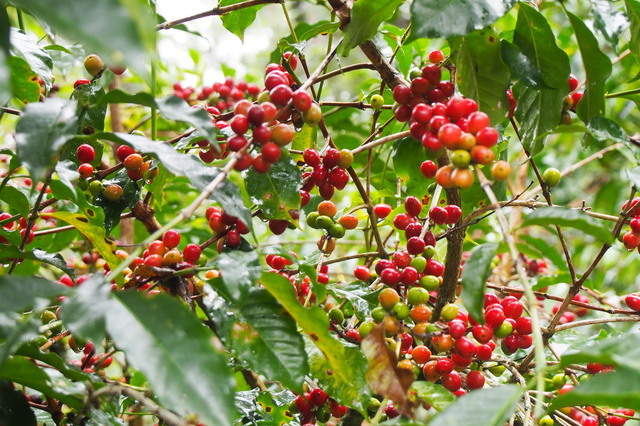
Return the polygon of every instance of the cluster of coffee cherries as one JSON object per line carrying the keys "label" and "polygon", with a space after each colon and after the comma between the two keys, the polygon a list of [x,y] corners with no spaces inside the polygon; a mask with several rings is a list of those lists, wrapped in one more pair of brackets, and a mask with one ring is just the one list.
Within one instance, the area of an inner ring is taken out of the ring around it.
{"label": "cluster of coffee cherries", "polygon": [[113,357],[106,353],[96,354],[95,350],[95,346],[91,341],[84,343],[82,342],[73,335],[72,334],[68,340],[69,347],[76,353],[82,353],[83,355],[81,359],[77,360],[72,360],[71,364],[83,369],[84,372],[93,373],[97,371],[109,367],[113,361]]}
{"label": "cluster of coffee cherries", "polygon": [[225,236],[217,241],[217,250],[220,252],[225,245],[230,248],[235,248],[239,247],[242,241],[241,235],[248,234],[250,231],[243,221],[236,217],[225,212],[224,210],[217,206],[210,206],[205,213],[205,217],[209,223],[209,227],[218,235]]}
{"label": "cluster of coffee cherries", "polygon": [[[24,239],[26,233],[26,229],[28,224],[26,219],[22,216],[17,223],[17,227],[20,231],[21,238]],[[16,222],[12,220],[2,225],[3,229],[8,231],[12,231],[16,226]],[[34,231],[38,228],[34,225],[30,231],[26,239],[26,244],[30,244],[35,237]],[[13,217],[9,212],[0,213],[0,221],[4,221],[12,218]],[[9,244],[8,240],[4,237],[0,235],[0,244]]]}
{"label": "cluster of coffee cherries", "polygon": [[[636,208],[631,219],[629,223],[630,230],[625,233],[622,237],[622,241],[626,248],[631,251],[637,248],[640,253],[640,208]],[[627,202],[623,203],[622,210],[625,211],[629,208],[634,208],[640,201],[640,197],[636,197],[631,201],[631,205]]]}
{"label": "cluster of coffee cherries", "polygon": [[569,112],[570,111],[575,112],[578,103],[581,99],[583,95],[583,91],[578,91],[579,81],[574,75],[570,75],[568,79],[569,91],[571,93],[564,98],[560,122],[563,124],[568,125],[572,124],[573,120]]}
{"label": "cluster of coffee cherries", "polygon": [[179,82],[174,83],[173,88],[174,95],[190,102],[197,100],[200,101],[206,101],[220,111],[224,112],[230,108],[237,102],[243,99],[255,99],[260,92],[259,86],[243,81],[236,82],[234,79],[229,77],[223,82],[216,82],[209,86],[202,86],[197,92],[195,99],[193,95],[196,94],[196,88],[185,86]]}
{"label": "cluster of coffee cherries", "polygon": [[317,421],[324,423],[328,422],[331,417],[340,418],[344,416],[348,411],[348,407],[338,403],[327,395],[325,391],[317,387],[307,392],[297,396],[294,400],[290,407],[292,411],[300,413],[301,417],[301,424],[305,425],[309,424],[313,424]]}
{"label": "cluster of coffee cherries", "polygon": [[[412,79],[410,86],[398,85],[393,89],[393,97],[396,103],[394,114],[397,121],[409,123],[409,129],[412,137],[421,142],[427,152],[434,156],[439,156],[445,148],[449,151],[452,166],[442,166],[435,174],[436,182],[446,188],[468,188],[474,183],[474,176],[469,167],[474,164],[487,165],[494,161],[495,153],[490,149],[499,141],[499,135],[496,129],[491,127],[488,115],[479,111],[477,101],[459,96],[454,96],[454,85],[449,81],[441,81],[442,74],[439,62],[425,65],[420,75]],[[444,56],[440,55],[429,55],[434,61]]]}
{"label": "cluster of coffee cherries", "polygon": [[308,199],[309,193],[316,186],[321,197],[326,200],[330,200],[333,196],[336,190],[342,190],[349,181],[349,175],[346,169],[350,167],[353,162],[353,155],[351,151],[346,149],[340,150],[333,148],[327,149],[322,156],[316,149],[308,148],[303,151],[303,157],[304,161],[311,169],[303,172],[303,180],[304,182],[301,194],[304,199]]}
{"label": "cluster of coffee cherries", "polygon": [[306,222],[311,228],[318,229],[322,229],[326,231],[328,236],[334,238],[342,238],[345,234],[347,230],[355,229],[358,224],[358,218],[352,214],[344,214],[337,220],[334,219],[337,214],[337,207],[331,200],[324,200],[318,204],[317,211],[309,213],[306,218]]}

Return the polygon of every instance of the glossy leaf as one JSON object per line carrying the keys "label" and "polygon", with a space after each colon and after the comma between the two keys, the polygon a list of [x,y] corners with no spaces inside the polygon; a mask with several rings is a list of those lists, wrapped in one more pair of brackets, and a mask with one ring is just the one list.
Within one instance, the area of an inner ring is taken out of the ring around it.
{"label": "glossy leaf", "polygon": [[39,46],[33,38],[25,34],[16,28],[12,28],[10,37],[12,50],[19,56],[26,60],[31,70],[37,74],[44,82],[46,89],[50,88],[54,79],[53,71],[53,61],[48,52]]}
{"label": "glossy leaf", "polygon": [[391,18],[400,4],[402,4],[403,0],[360,0],[352,5],[349,23],[343,28],[344,38],[342,49],[343,54],[347,55],[350,50],[371,39],[376,33],[381,23]]}
{"label": "glossy leaf", "polygon": [[484,296],[486,285],[486,281],[491,274],[491,265],[499,246],[497,243],[486,243],[473,248],[470,256],[463,266],[462,277],[462,286],[464,291],[462,293],[462,300],[470,315],[478,322],[484,323]]}
{"label": "glossy leaf", "polygon": [[27,105],[16,127],[16,145],[18,155],[31,174],[33,181],[43,181],[46,171],[55,165],[59,156],[59,151],[69,139],[73,137],[77,128],[76,103],[58,98],[47,98],[44,102]]}
{"label": "glossy leaf", "polygon": [[100,99],[105,95],[105,91],[96,83],[79,85],[72,93],[72,98],[78,102],[79,133],[86,134],[91,134],[104,130],[104,123],[108,105],[99,103]]}
{"label": "glossy leaf", "polygon": [[559,396],[552,401],[551,409],[555,409],[560,407],[578,405],[590,405],[623,407],[636,410],[640,410],[640,372],[637,365],[632,367],[625,365],[618,365],[615,371],[596,375],[583,382],[580,383],[571,391]]}
{"label": "glossy leaf", "polygon": [[240,305],[222,302],[221,298],[211,300],[205,299],[208,315],[215,321],[216,326],[229,349],[234,351],[237,358],[243,360],[254,371],[272,380],[278,381],[288,388],[300,391],[305,377],[309,370],[303,340],[297,330],[295,322],[287,315],[283,315],[282,307],[265,289],[254,289],[244,304]]}
{"label": "glossy leaf", "polygon": [[590,12],[594,19],[594,27],[604,36],[614,49],[616,49],[621,35],[629,25],[627,18],[620,8],[605,0],[592,0]]}
{"label": "glossy leaf", "polygon": [[[291,145],[291,149],[296,150],[303,151],[308,148],[315,148],[316,144],[317,134],[317,127],[313,127],[306,124],[304,124],[299,132],[296,132]],[[304,160],[302,154],[291,154],[294,161],[298,162]]]}
{"label": "glossy leaf", "polygon": [[302,180],[300,170],[291,158],[283,158],[272,165],[267,173],[262,174],[257,172],[252,168],[247,172],[246,181],[246,187],[251,199],[262,211],[265,217],[271,219],[292,220],[288,210],[300,208],[300,196],[299,191],[302,186]]}
{"label": "glossy leaf", "polygon": [[210,424],[231,424],[234,417],[233,398],[234,383],[225,358],[212,344],[213,336],[186,307],[176,300],[165,294],[149,297],[135,291],[123,291],[112,295],[107,314],[107,329],[117,347],[125,352],[128,361],[145,375],[158,398],[168,408],[180,414],[198,413],[200,421]]}
{"label": "glossy leaf", "polygon": [[498,35],[490,29],[486,29],[479,31],[473,32],[464,37],[455,38],[450,41],[452,48],[452,61],[456,67],[456,81],[462,94],[477,101],[479,105],[479,109],[489,115],[491,122],[495,125],[504,121],[508,107],[506,92],[510,84],[510,72],[506,65],[502,62],[500,42]]}
{"label": "glossy leaf", "polygon": [[[246,30],[254,21],[258,12],[264,5],[258,5],[256,6],[250,7],[237,10],[222,16],[221,19],[224,27],[229,31],[244,41],[244,34]],[[218,5],[218,7],[222,7],[227,6],[241,2],[243,0],[221,0]]]}
{"label": "glossy leaf", "polygon": [[628,143],[629,139],[625,131],[618,123],[611,119],[601,116],[595,116],[588,122],[587,129],[590,135],[597,140],[604,143]]}
{"label": "glossy leaf", "polygon": [[[84,387],[80,385],[70,386],[46,373],[48,369],[42,369],[35,364],[32,360],[19,356],[15,356],[8,359],[0,370],[0,377],[10,381],[15,382],[53,397],[75,409],[81,409],[84,404]],[[55,369],[50,373],[55,375]]]}
{"label": "glossy leaf", "polygon": [[560,90],[549,90],[545,89],[539,90],[528,88],[518,82],[513,87],[513,91],[517,104],[515,115],[520,125],[520,133],[524,146],[532,156],[542,151],[547,134],[551,131],[558,125],[562,109],[562,103],[566,93]]}
{"label": "glossy leaf", "polygon": [[247,294],[261,276],[262,270],[257,252],[249,247],[247,251],[237,250],[223,251],[215,260],[215,265],[220,272],[220,278],[225,288],[226,292],[234,302],[242,306],[246,299]]}
{"label": "glossy leaf", "polygon": [[57,163],[55,167],[55,171],[58,176],[58,180],[51,180],[50,185],[54,197],[60,199],[69,199],[75,203],[77,200],[76,185],[73,183],[78,180],[79,174],[77,171],[77,166],[72,160],[62,160]]}
{"label": "glossy leaf", "polygon": [[[170,144],[158,141],[154,142],[144,137],[120,133],[99,133],[96,137],[131,146],[140,152],[154,156],[163,164],[168,171],[175,175],[187,177],[193,186],[202,190],[218,175],[219,171],[215,168],[206,166],[194,156],[178,153]],[[238,187],[226,178],[216,189],[210,197],[220,203],[226,212],[240,218],[247,226],[251,228],[251,213],[244,203]]]}
{"label": "glossy leaf", "polygon": [[47,213],[47,217],[51,217],[64,222],[75,227],[82,235],[90,241],[92,245],[99,253],[102,258],[105,259],[111,268],[115,268],[120,263],[120,259],[114,254],[117,248],[112,240],[108,239],[105,234],[104,229],[91,225],[88,218],[81,214],[76,214],[69,212],[58,211],[60,212]]}
{"label": "glossy leaf", "polygon": [[31,408],[24,392],[18,390],[9,382],[4,380],[0,380],[0,423],[7,425],[35,426],[38,424],[34,413]]}
{"label": "glossy leaf", "polygon": [[501,56],[503,61],[512,73],[513,79],[518,81],[525,86],[536,89],[550,89],[550,87],[545,83],[540,70],[532,59],[523,54],[518,46],[506,40],[501,40]]}
{"label": "glossy leaf", "polygon": [[[84,382],[91,381],[96,377],[81,371],[78,368],[67,363],[61,356],[54,352],[43,352],[37,344],[35,340],[27,344],[23,345],[17,350],[16,354],[22,356],[36,360],[46,364],[54,368],[64,376],[75,382]],[[100,386],[100,382],[99,378],[97,384],[94,382],[96,388]]]}
{"label": "glossy leaf", "polygon": [[26,218],[29,214],[30,206],[30,202],[25,194],[15,187],[11,186],[4,186],[0,191],[0,201],[7,203],[9,207],[13,208],[20,216]]}
{"label": "glossy leaf", "polygon": [[120,89],[114,89],[116,90],[111,90],[103,97],[99,101],[102,103],[127,103],[141,105],[149,107],[158,107],[154,98],[151,94],[142,92],[136,93],[130,93],[123,91]]}
{"label": "glossy leaf", "polygon": [[600,49],[597,40],[591,31],[582,20],[572,13],[567,11],[568,16],[575,33],[587,78],[585,91],[581,99],[576,108],[576,112],[583,122],[588,123],[592,117],[603,113],[605,108],[604,93],[605,95],[605,83],[607,79],[611,74],[612,68],[611,60]]}
{"label": "glossy leaf", "polygon": [[327,360],[332,369],[334,377],[346,384],[353,380],[353,374],[350,364],[346,361],[346,348],[329,333],[329,320],[326,312],[317,306],[306,308],[301,305],[289,280],[275,273],[266,272],[262,274],[261,282],[264,286],[280,303],[283,307],[292,317],[303,331],[320,350]]}
{"label": "glossy leaf", "polygon": [[63,258],[60,253],[47,253],[46,251],[36,248],[31,251],[21,251],[18,247],[12,246],[4,247],[0,253],[0,259],[5,260],[15,258],[37,260],[37,261],[51,265],[59,269],[69,275],[73,276],[75,269],[67,266],[67,262]]}
{"label": "glossy leaf", "polygon": [[394,143],[394,150],[392,155],[395,175],[406,188],[406,194],[415,196],[421,199],[427,194],[430,181],[424,178],[420,171],[420,164],[427,159],[421,143],[413,138],[406,138]]}
{"label": "glossy leaf", "polygon": [[10,44],[10,30],[11,24],[5,8],[0,8],[0,102],[4,102],[8,101],[11,95],[10,84],[10,70],[7,62],[8,60]]}
{"label": "glossy leaf", "polygon": [[106,330],[106,315],[109,308],[109,295],[111,287],[100,275],[94,275],[74,289],[73,293],[64,301],[61,311],[61,317],[66,327],[81,336],[93,342],[99,342],[104,338]]}
{"label": "glossy leaf", "polygon": [[630,23],[631,39],[629,46],[636,58],[640,58],[640,0],[625,0],[625,4],[627,15],[629,19]]}
{"label": "glossy leaf", "polygon": [[188,123],[201,132],[206,135],[210,143],[217,147],[217,139],[218,129],[213,125],[210,115],[202,108],[194,108],[181,98],[173,95],[156,100],[157,107],[161,114],[168,119],[178,121],[182,121]]}
{"label": "glossy leaf", "polygon": [[104,196],[104,192],[94,197],[94,205],[101,207],[104,213],[104,228],[107,236],[120,222],[121,214],[127,209],[133,208],[139,200],[140,196],[140,187],[136,182],[130,179],[125,169],[121,169],[111,178],[102,181],[104,187],[113,184],[119,185],[123,190],[123,195],[118,201],[110,201]]}
{"label": "glossy leaf", "polygon": [[468,34],[473,31],[481,29],[491,24],[503,15],[515,4],[515,0],[416,0],[411,5],[411,22],[412,28],[411,39],[420,38],[437,38]]}
{"label": "glossy leaf", "polygon": [[569,350],[563,354],[561,360],[563,365],[567,365],[577,363],[590,363],[594,362],[601,363],[605,365],[620,365],[625,364],[634,368],[640,371],[640,336],[636,333],[628,333],[623,335],[618,335],[598,340],[590,341],[586,344]]}
{"label": "glossy leaf", "polygon": [[75,0],[61,0],[56,3],[56,7],[52,9],[48,1],[36,0],[12,0],[13,4],[28,11],[37,18],[47,24],[55,32],[60,34],[67,40],[81,43],[89,50],[100,55],[106,64],[119,64],[124,63],[144,75],[148,74],[148,57],[147,52],[151,52],[155,45],[155,29],[153,23],[153,18],[150,8],[138,2],[122,2],[118,0],[106,0],[95,3],[89,8],[79,8]]}
{"label": "glossy leaf", "polygon": [[455,401],[456,399],[452,393],[441,385],[430,382],[431,381],[420,380],[413,383],[411,387],[411,391],[415,391],[418,398],[432,406],[436,411],[441,411]]}
{"label": "glossy leaf", "polygon": [[502,426],[511,416],[515,410],[516,404],[523,391],[518,385],[507,384],[499,387],[475,390],[459,398],[445,409],[440,415],[436,416],[430,424],[432,426],[473,426],[477,425],[490,426]]}
{"label": "glossy leaf", "polygon": [[368,363],[368,367],[365,376],[367,383],[373,392],[391,400],[396,404],[396,408],[402,412],[407,411],[407,392],[414,380],[413,373],[405,369],[398,367],[398,360],[395,353],[390,349],[385,339],[385,334],[382,323],[373,328],[369,334],[364,338],[361,344],[362,351],[366,356]]}
{"label": "glossy leaf", "polygon": [[44,308],[50,304],[51,299],[68,293],[68,289],[61,285],[41,278],[33,277],[9,275],[0,275],[0,291],[2,295],[0,299],[0,313],[12,312],[19,313],[36,308]]}
{"label": "glossy leaf", "polygon": [[38,83],[38,77],[31,69],[28,64],[23,58],[15,56],[10,56],[8,59],[8,63],[10,70],[10,84],[13,97],[24,103],[38,102],[40,97],[40,87]]}
{"label": "glossy leaf", "polygon": [[581,231],[596,238],[609,243],[613,242],[613,236],[610,229],[600,221],[588,215],[580,210],[562,207],[543,207],[527,215],[523,222],[523,226],[538,225],[558,225],[562,227],[570,227]]}
{"label": "glossy leaf", "polygon": [[363,356],[361,350],[355,345],[344,346],[344,361],[351,369],[346,373],[350,376],[348,383],[334,376],[332,367],[317,346],[312,345],[307,338],[308,343],[306,346],[309,359],[311,374],[319,383],[320,387],[339,403],[354,408],[365,415],[372,393],[365,379],[365,374],[367,370],[367,360]]}

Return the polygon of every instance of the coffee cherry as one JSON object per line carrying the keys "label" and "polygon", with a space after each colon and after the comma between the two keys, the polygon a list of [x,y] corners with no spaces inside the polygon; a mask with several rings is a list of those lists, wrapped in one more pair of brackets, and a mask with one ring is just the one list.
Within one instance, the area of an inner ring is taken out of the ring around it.
{"label": "coffee cherry", "polygon": [[573,92],[578,88],[579,82],[577,78],[572,74],[568,77],[569,92]]}
{"label": "coffee cherry", "polygon": [[411,355],[414,361],[418,364],[423,364],[427,363],[430,359],[432,354],[428,347],[423,345],[419,345],[412,349]]}
{"label": "coffee cherry", "polygon": [[485,383],[485,376],[480,371],[474,370],[468,373],[465,381],[467,387],[471,390],[479,389],[483,387]]}
{"label": "coffee cherry", "polygon": [[407,242],[407,250],[410,254],[415,255],[421,254],[424,250],[426,246],[424,240],[420,238],[417,236],[413,237],[411,237]]}
{"label": "coffee cherry", "polygon": [[123,190],[121,186],[117,184],[109,184],[105,189],[103,193],[104,198],[108,200],[109,201],[114,202],[118,201],[122,198],[123,194]]}
{"label": "coffee cherry", "polygon": [[90,84],[90,80],[86,79],[79,79],[74,82],[74,89],[78,88],[78,87],[83,85]]}
{"label": "coffee cherry", "polygon": [[92,163],[95,158],[96,154],[94,149],[91,145],[87,144],[83,144],[77,147],[76,156],[81,163]]}
{"label": "coffee cherry", "polygon": [[468,169],[455,169],[451,176],[452,181],[455,186],[462,189],[466,189],[470,188],[473,184],[475,180],[474,176],[472,171]]}
{"label": "coffee cherry", "polygon": [[433,161],[429,160],[427,160],[422,163],[420,168],[422,173],[425,178],[430,179],[431,179],[435,176],[438,169],[437,165]]}
{"label": "coffee cherry", "polygon": [[463,149],[453,151],[450,155],[451,161],[453,165],[459,168],[463,168],[468,167],[471,161],[471,156],[468,151]]}
{"label": "coffee cherry", "polygon": [[347,214],[342,216],[339,220],[339,223],[346,229],[350,229],[348,230],[354,229],[357,227],[358,223],[358,219],[355,215]]}
{"label": "coffee cherry", "polygon": [[437,64],[443,61],[444,59],[444,54],[439,50],[434,50],[429,53],[428,58],[431,63],[433,63]]}
{"label": "coffee cherry", "polygon": [[393,97],[396,102],[401,105],[407,105],[410,101],[412,93],[410,88],[404,85],[397,85],[393,90]]}
{"label": "coffee cherry", "polygon": [[471,158],[473,162],[483,165],[487,165],[494,161],[495,155],[491,149],[485,146],[481,145],[477,145],[472,148],[471,153]]}
{"label": "coffee cherry", "polygon": [[337,212],[337,208],[335,204],[331,201],[322,201],[318,206],[317,210],[320,215],[329,216],[327,217],[333,218],[336,214]]}
{"label": "coffee cherry", "polygon": [[392,286],[394,286],[398,284],[400,280],[400,274],[396,269],[390,268],[385,268],[380,275],[380,277],[381,281],[386,284]]}
{"label": "coffee cherry", "polygon": [[186,262],[193,264],[197,263],[201,255],[201,250],[199,245],[191,243],[186,246],[183,251],[183,257]]}
{"label": "coffee cherry", "polygon": [[399,302],[400,298],[396,290],[391,288],[387,287],[380,292],[378,296],[378,300],[381,306],[387,311],[391,309],[395,304]]}
{"label": "coffee cherry", "polygon": [[434,64],[428,64],[422,69],[421,76],[427,80],[430,84],[435,86],[440,82],[441,78],[441,70],[439,66]]}
{"label": "coffee cherry", "polygon": [[446,205],[445,209],[447,213],[446,224],[450,224],[450,225],[454,224],[458,222],[462,216],[462,211],[460,207],[452,204],[453,205]]}
{"label": "coffee cherry", "polygon": [[91,54],[85,58],[84,62],[84,66],[87,71],[90,75],[95,76],[99,74],[103,70],[104,66],[103,62],[99,56],[95,54]]}
{"label": "coffee cherry", "polygon": [[353,154],[350,150],[346,149],[343,149],[339,151],[339,153],[340,157],[338,162],[338,166],[344,169],[349,168],[353,162],[354,158]]}
{"label": "coffee cherry", "polygon": [[392,211],[392,207],[390,205],[386,204],[378,204],[373,208],[374,212],[377,217],[383,219],[387,217],[391,212]]}
{"label": "coffee cherry", "polygon": [[310,126],[316,126],[322,119],[322,112],[320,106],[317,104],[313,103],[308,110],[303,112],[302,116],[305,123]]}
{"label": "coffee cherry", "polygon": [[458,148],[458,143],[462,134],[462,130],[455,124],[451,123],[447,123],[438,128],[438,138],[443,145],[447,148],[451,150]]}
{"label": "coffee cherry", "polygon": [[503,160],[499,160],[493,165],[491,169],[492,177],[496,180],[500,181],[508,178],[511,172],[511,167],[508,162]]}
{"label": "coffee cherry", "polygon": [[128,171],[135,171],[140,170],[141,167],[144,161],[143,157],[140,154],[134,153],[126,157],[124,161],[123,160],[124,168]]}
{"label": "coffee cherry", "polygon": [[442,318],[446,321],[450,321],[457,317],[457,316],[459,312],[458,307],[452,304],[446,304],[442,309],[441,314]]}
{"label": "coffee cherry", "polygon": [[370,99],[370,103],[373,109],[377,110],[381,110],[384,104],[384,99],[381,95],[377,94],[373,95],[372,95]]}
{"label": "coffee cherry", "polygon": [[293,139],[295,135],[295,131],[292,126],[287,124],[281,123],[272,127],[272,140],[280,146],[284,146],[289,144]]}
{"label": "coffee cherry", "polygon": [[162,240],[166,248],[172,249],[178,246],[180,242],[181,238],[179,232],[173,229],[170,229],[163,234]]}
{"label": "coffee cherry", "polygon": [[437,171],[435,177],[436,183],[444,188],[453,188],[455,185],[452,179],[453,168],[450,166],[441,166]]}
{"label": "coffee cherry", "polygon": [[225,237],[225,241],[226,245],[232,248],[234,248],[238,247],[241,243],[241,237],[238,231],[234,229],[232,229],[227,233]]}
{"label": "coffee cherry", "polygon": [[348,406],[341,405],[336,402],[330,399],[329,404],[329,408],[332,416],[336,418],[340,418],[347,414],[348,410]]}
{"label": "coffee cherry", "polygon": [[276,144],[271,142],[268,142],[263,145],[261,152],[261,154],[265,161],[269,163],[275,163],[280,159],[281,155],[281,151],[280,147]]}
{"label": "coffee cherry", "polygon": [[344,189],[349,181],[349,175],[346,170],[340,167],[334,167],[329,173],[328,177],[329,183],[335,187],[336,189],[340,190]]}
{"label": "coffee cherry", "polygon": [[630,294],[625,297],[625,304],[631,309],[635,311],[640,311],[640,295],[636,294]]}
{"label": "coffee cherry", "polygon": [[371,275],[369,269],[365,266],[361,265],[354,267],[354,275],[358,280],[365,281],[365,282],[369,280]]}
{"label": "coffee cherry", "polygon": [[555,168],[549,168],[544,171],[542,178],[545,184],[550,187],[554,187],[559,183],[561,176],[561,174],[559,170]]}
{"label": "coffee cherry", "polygon": [[93,174],[94,170],[93,166],[91,164],[87,163],[82,163],[78,168],[78,172],[80,176],[81,179],[87,179]]}
{"label": "coffee cherry", "polygon": [[429,218],[436,224],[441,225],[447,222],[448,214],[447,215],[447,210],[441,207],[437,206],[434,206],[429,212]]}
{"label": "coffee cherry", "polygon": [[313,101],[309,93],[303,90],[299,90],[293,93],[293,105],[298,111],[303,112],[307,111],[312,107]]}

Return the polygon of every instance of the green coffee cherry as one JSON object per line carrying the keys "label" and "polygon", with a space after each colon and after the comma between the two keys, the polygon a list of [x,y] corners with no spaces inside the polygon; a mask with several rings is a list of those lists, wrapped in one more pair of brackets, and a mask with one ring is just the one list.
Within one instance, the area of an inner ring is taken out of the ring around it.
{"label": "green coffee cherry", "polygon": [[333,219],[328,216],[322,215],[321,215],[317,217],[316,222],[317,227],[322,229],[329,230],[334,224],[334,223]]}
{"label": "green coffee cherry", "polygon": [[561,176],[561,174],[559,170],[555,168],[550,168],[546,169],[542,176],[542,178],[545,184],[550,187],[555,187],[559,183]]}
{"label": "green coffee cherry", "polygon": [[405,319],[410,316],[410,311],[408,306],[402,302],[398,302],[393,306],[392,311],[393,315],[397,317],[397,318],[401,320]]}
{"label": "green coffee cherry", "polygon": [[381,110],[384,104],[384,98],[380,95],[376,94],[370,97],[370,105],[371,103],[373,109],[377,110]]}
{"label": "green coffee cherry", "polygon": [[429,299],[429,293],[426,289],[419,287],[412,287],[408,292],[407,297],[407,301],[409,305],[417,305],[426,303]]}
{"label": "green coffee cherry", "polygon": [[375,324],[373,322],[369,321],[363,321],[358,328],[358,331],[361,338],[364,338],[370,333],[373,328]]}
{"label": "green coffee cherry", "polygon": [[442,308],[441,317],[446,321],[450,321],[456,318],[459,312],[458,307],[452,304],[447,304]]}
{"label": "green coffee cherry", "polygon": [[431,275],[426,275],[421,278],[419,283],[421,287],[427,290],[428,291],[433,291],[437,290],[440,284],[438,277]]}
{"label": "green coffee cherry", "polygon": [[384,318],[386,316],[387,312],[382,306],[377,306],[379,307],[374,308],[371,313],[372,318],[376,323],[380,323]]}
{"label": "green coffee cherry", "polygon": [[311,227],[312,228],[316,229],[319,227],[317,223],[317,220],[320,215],[316,212],[312,212],[307,215],[306,220],[307,225]]}

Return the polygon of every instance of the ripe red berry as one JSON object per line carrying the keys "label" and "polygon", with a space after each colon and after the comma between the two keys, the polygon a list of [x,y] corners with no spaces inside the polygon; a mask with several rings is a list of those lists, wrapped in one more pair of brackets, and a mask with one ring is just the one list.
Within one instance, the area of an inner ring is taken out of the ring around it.
{"label": "ripe red berry", "polygon": [[293,92],[291,88],[290,88],[288,84],[281,84],[271,89],[270,94],[270,99],[274,104],[279,105],[286,105],[293,97]]}
{"label": "ripe red berry", "polygon": [[179,245],[181,238],[179,232],[173,229],[170,229],[163,234],[162,241],[164,243],[165,247],[171,249],[176,247]]}
{"label": "ripe red berry", "polygon": [[437,373],[441,375],[445,375],[451,373],[453,370],[454,365],[451,359],[447,358],[439,358],[436,362],[435,369]]}
{"label": "ripe red berry", "polygon": [[269,223],[269,228],[274,235],[279,235],[283,233],[287,228],[289,224],[289,222],[285,220],[270,220]]}
{"label": "ripe red berry", "polygon": [[490,123],[490,120],[487,114],[482,112],[474,112],[469,116],[467,124],[467,131],[470,133],[475,134],[486,127],[488,127]]}
{"label": "ripe red berry", "polygon": [[298,111],[304,112],[310,109],[313,101],[310,95],[306,91],[302,90],[298,90],[293,93],[293,105]]}
{"label": "ripe red berry", "polygon": [[95,158],[96,154],[94,149],[91,145],[87,144],[83,144],[78,147],[76,151],[76,155],[78,159],[81,163],[91,163]]}
{"label": "ripe red berry", "polygon": [[130,155],[135,153],[135,151],[133,148],[126,145],[121,145],[117,148],[116,155],[119,161],[124,162],[125,159]]}
{"label": "ripe red berry", "polygon": [[400,274],[396,269],[392,268],[385,268],[380,275],[380,278],[382,282],[388,285],[393,286],[397,285],[400,279]]}
{"label": "ripe red berry", "polygon": [[78,168],[78,173],[80,174],[80,178],[85,179],[89,178],[93,173],[94,169],[92,165],[88,163],[82,163]]}
{"label": "ripe red berry", "polygon": [[434,206],[430,211],[429,214],[429,218],[435,223],[439,225],[441,225],[447,222],[448,217],[448,213],[446,209],[438,206]]}
{"label": "ripe red berry", "polygon": [[74,82],[74,89],[75,89],[82,85],[90,84],[90,80],[86,79],[79,79]]}
{"label": "ripe red berry", "polygon": [[501,307],[489,308],[485,313],[485,321],[490,327],[495,328],[499,327],[505,321],[506,317]]}
{"label": "ripe red berry", "polygon": [[483,387],[485,383],[485,376],[480,371],[474,370],[468,373],[465,381],[467,386],[470,390],[479,389]]}
{"label": "ripe red berry", "polygon": [[428,58],[431,63],[435,63],[436,64],[442,62],[444,59],[444,54],[439,50],[434,50],[429,53]]}
{"label": "ripe red berry", "polygon": [[340,153],[337,149],[333,148],[329,148],[325,153],[322,160],[323,164],[328,168],[331,168],[337,166],[340,160]]}
{"label": "ripe red berry", "polygon": [[366,266],[362,265],[361,265],[354,267],[354,276],[358,279],[362,281],[368,281],[371,275],[369,270]]}
{"label": "ripe red berry", "polygon": [[410,254],[415,255],[421,254],[424,250],[426,246],[426,245],[423,239],[419,238],[419,236],[415,236],[408,239],[407,244],[407,250]]}
{"label": "ripe red berry", "polygon": [[281,151],[280,147],[276,144],[272,142],[267,142],[262,147],[261,154],[264,160],[270,163],[274,163],[278,161],[281,155]]}
{"label": "ripe red berry", "polygon": [[457,223],[460,219],[462,215],[462,211],[460,207],[456,205],[451,204],[446,206],[445,209],[447,213],[447,217],[446,222],[448,224],[453,224]]}
{"label": "ripe red berry", "polygon": [[310,166],[315,168],[315,167],[319,166],[321,162],[321,158],[317,150],[310,148],[308,148],[304,150],[303,154],[303,158],[305,162],[306,163]]}
{"label": "ripe red berry", "polygon": [[485,127],[479,131],[476,135],[476,143],[479,145],[485,146],[490,148],[496,144],[499,138],[499,135],[496,129],[492,127]]}
{"label": "ripe red berry", "polygon": [[441,381],[443,386],[452,392],[459,390],[462,385],[462,379],[460,375],[456,371],[452,371],[452,372],[442,377]]}
{"label": "ripe red berry", "polygon": [[230,122],[230,126],[233,131],[238,135],[243,135],[248,131],[250,123],[248,117],[245,115],[235,115]]}
{"label": "ripe red berry", "polygon": [[197,263],[201,255],[201,249],[199,245],[191,243],[186,246],[183,251],[183,257],[184,261],[193,264]]}
{"label": "ripe red berry", "polygon": [[625,304],[631,309],[635,311],[640,311],[640,295],[636,294],[630,294],[625,297]]}
{"label": "ripe red berry", "polygon": [[430,179],[431,179],[436,176],[435,175],[438,169],[438,167],[435,162],[434,162],[430,160],[425,160],[421,165],[421,171],[425,178]]}
{"label": "ripe red berry", "polygon": [[397,85],[393,90],[393,98],[398,104],[405,105],[409,103],[411,98],[412,93],[410,88],[404,85]]}
{"label": "ripe red berry", "polygon": [[374,208],[374,212],[377,217],[383,219],[387,217],[391,212],[392,211],[392,207],[390,205],[386,204],[377,204]]}
{"label": "ripe red berry", "polygon": [[255,126],[260,126],[264,121],[265,113],[261,106],[257,105],[252,105],[247,112],[247,117],[250,123]]}
{"label": "ripe red berry", "polygon": [[423,78],[425,78],[431,85],[435,86],[440,82],[441,78],[441,70],[439,66],[435,64],[427,64],[423,69],[421,74]]}
{"label": "ripe red berry", "polygon": [[328,178],[330,183],[334,186],[339,190],[343,190],[349,181],[349,176],[348,172],[344,169],[339,167],[334,167],[329,173]]}
{"label": "ripe red berry", "polygon": [[394,218],[393,223],[396,228],[400,230],[405,230],[409,224],[413,222],[414,218],[410,215],[405,213],[400,213]]}
{"label": "ripe red berry", "polygon": [[425,274],[428,275],[442,276],[444,275],[445,267],[444,263],[441,262],[433,259],[428,259],[427,261],[427,265],[425,269]]}
{"label": "ripe red berry", "polygon": [[328,400],[328,396],[323,390],[319,388],[314,388],[310,393],[310,401],[314,406],[319,407],[323,406],[327,401]]}
{"label": "ripe red berry", "polygon": [[579,84],[579,82],[577,78],[572,74],[568,77],[569,92],[572,92],[576,90]]}
{"label": "ripe red berry", "polygon": [[420,200],[416,197],[412,196],[408,196],[410,197],[407,197],[404,204],[405,208],[405,209],[409,215],[416,217],[420,215],[422,208],[422,204]]}
{"label": "ripe red berry", "polygon": [[344,416],[348,411],[348,407],[343,405],[341,405],[336,402],[332,400],[329,402],[329,406],[330,410],[332,416],[336,418],[340,418]]}

